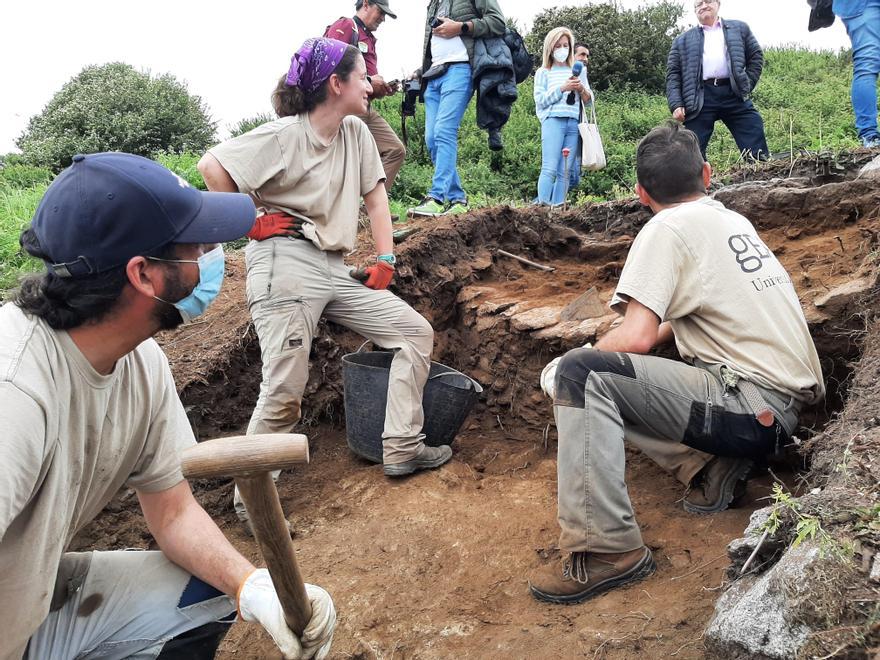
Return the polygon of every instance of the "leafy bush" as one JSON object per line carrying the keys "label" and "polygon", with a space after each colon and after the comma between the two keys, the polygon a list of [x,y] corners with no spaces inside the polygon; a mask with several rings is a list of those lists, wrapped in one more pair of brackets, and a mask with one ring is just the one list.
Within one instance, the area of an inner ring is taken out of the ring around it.
{"label": "leafy bush", "polygon": [[25,188],[0,188],[0,299],[4,298],[4,292],[14,287],[22,274],[42,268],[41,262],[22,252],[19,245],[19,236],[23,228],[28,225],[47,186],[46,184]]}
{"label": "leafy bush", "polygon": [[0,169],[0,188],[4,187],[9,188],[29,188],[46,184],[50,182],[53,177],[53,173],[49,169],[23,164],[4,164]]}
{"label": "leafy bush", "polygon": [[243,134],[263,124],[276,119],[274,115],[267,113],[261,113],[254,116],[242,119],[233,126],[230,127],[230,137],[233,138]]}
{"label": "leafy bush", "polygon": [[600,90],[629,87],[646,92],[661,93],[665,92],[665,77],[667,57],[673,40],[681,31],[678,24],[683,15],[682,3],[671,0],[661,0],[655,3],[630,10],[621,8],[617,3],[592,4],[584,6],[553,8],[545,10],[536,16],[532,30],[526,38],[526,44],[530,52],[540,61],[544,39],[551,29],[563,26],[571,29],[577,41],[585,42],[590,48],[589,76],[591,85]]}
{"label": "leafy bush", "polygon": [[26,130],[16,143],[28,164],[49,168],[57,172],[70,164],[72,156],[78,153],[93,153],[103,151],[121,151],[149,157],[162,151],[178,153],[188,151],[200,153],[214,142],[215,125],[200,97],[189,94],[186,86],[169,74],[153,77],[124,63],[88,67],[61,88],[40,114],[32,117]]}
{"label": "leafy bush", "polygon": [[197,164],[201,157],[201,154],[187,153],[176,154],[172,153],[160,153],[155,158],[155,160],[185,180],[192,186],[201,190],[208,190],[204,180],[197,168]]}

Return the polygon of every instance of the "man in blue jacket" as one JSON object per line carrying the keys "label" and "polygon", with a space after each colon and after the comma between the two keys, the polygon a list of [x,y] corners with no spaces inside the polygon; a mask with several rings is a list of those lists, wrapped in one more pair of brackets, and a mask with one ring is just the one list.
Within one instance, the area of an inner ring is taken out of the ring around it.
{"label": "man in blue jacket", "polygon": [[877,79],[880,72],[880,0],[833,0],[833,12],[843,20],[852,44],[854,68],[851,95],[857,132],[864,146],[869,147],[880,147],[880,135],[877,118]]}
{"label": "man in blue jacket", "polygon": [[720,0],[695,0],[694,7],[700,25],[686,31],[674,41],[668,57],[666,82],[668,104],[673,117],[697,134],[704,159],[716,120],[720,119],[729,129],[741,152],[746,153],[753,159],[766,159],[769,153],[762,119],[749,97],[757,84],[763,67],[763,52],[747,24],[741,21],[719,19]]}

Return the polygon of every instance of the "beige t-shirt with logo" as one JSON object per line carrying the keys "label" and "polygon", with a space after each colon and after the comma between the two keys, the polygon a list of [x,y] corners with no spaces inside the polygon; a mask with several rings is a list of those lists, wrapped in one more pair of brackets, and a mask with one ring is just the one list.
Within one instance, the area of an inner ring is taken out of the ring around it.
{"label": "beige t-shirt with logo", "polygon": [[93,519],[123,485],[146,492],[162,491],[178,484],[182,479],[179,451],[195,441],[164,354],[151,338],[116,363],[112,375],[97,374],[66,332],[53,330],[43,321],[26,315],[11,302],[0,308],[0,535],[0,617],[5,632],[0,638],[0,658],[21,658],[27,641],[47,616],[59,560],[76,532]]}
{"label": "beige t-shirt with logo", "polygon": [[379,153],[373,138],[364,122],[353,116],[345,117],[338,134],[327,144],[313,131],[306,113],[270,122],[214,147],[209,151],[232,177],[240,192],[251,194],[258,206],[266,213],[283,212],[305,219],[304,233],[319,249],[327,251],[351,251],[355,246],[361,197],[374,189],[385,177]]}
{"label": "beige t-shirt with logo", "polygon": [[819,359],[791,279],[781,264],[761,240],[751,223],[742,216],[708,197],[661,211],[644,226],[633,243],[610,306],[623,314],[627,300],[634,298],[654,312],[661,320],[670,321],[680,355],[689,362],[696,358],[710,364],[724,364],[756,384],[790,395],[806,403],[814,403],[824,396],[824,387]]}

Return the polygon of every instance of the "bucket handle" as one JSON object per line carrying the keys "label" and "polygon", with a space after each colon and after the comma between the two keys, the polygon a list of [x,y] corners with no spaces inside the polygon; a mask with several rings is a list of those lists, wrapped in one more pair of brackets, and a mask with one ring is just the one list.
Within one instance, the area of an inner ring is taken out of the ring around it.
{"label": "bucket handle", "polygon": [[435,376],[430,376],[428,380],[431,380],[444,377],[450,375],[463,375],[467,379],[468,387],[467,389],[476,389],[474,386],[474,380],[470,377],[465,374],[461,374],[460,372],[451,371],[433,375]]}
{"label": "bucket handle", "polygon": [[372,340],[368,339],[367,340],[363,342],[360,346],[355,352],[356,353],[361,353],[363,350]]}

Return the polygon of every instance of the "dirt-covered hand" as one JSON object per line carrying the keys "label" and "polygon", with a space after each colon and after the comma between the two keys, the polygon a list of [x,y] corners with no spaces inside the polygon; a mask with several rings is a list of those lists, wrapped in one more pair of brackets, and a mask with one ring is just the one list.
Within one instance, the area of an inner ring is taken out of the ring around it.
{"label": "dirt-covered hand", "polygon": [[379,261],[372,265],[359,268],[350,272],[351,277],[363,282],[367,287],[378,290],[386,289],[390,284],[393,278],[395,270],[392,265],[384,261]]}
{"label": "dirt-covered hand", "polygon": [[303,238],[302,229],[302,220],[293,216],[282,213],[276,213],[272,214],[268,214],[257,217],[254,225],[250,231],[245,235],[253,240],[260,241],[277,236],[293,236],[299,238]]}
{"label": "dirt-covered hand", "polygon": [[306,583],[306,592],[312,608],[312,616],[303,633],[302,638],[298,638],[287,626],[282,608],[270,576],[267,569],[255,569],[244,581],[238,591],[238,609],[242,620],[261,623],[287,660],[306,660],[311,658],[324,659],[329,653],[336,622],[336,613],[331,597],[323,588]]}

